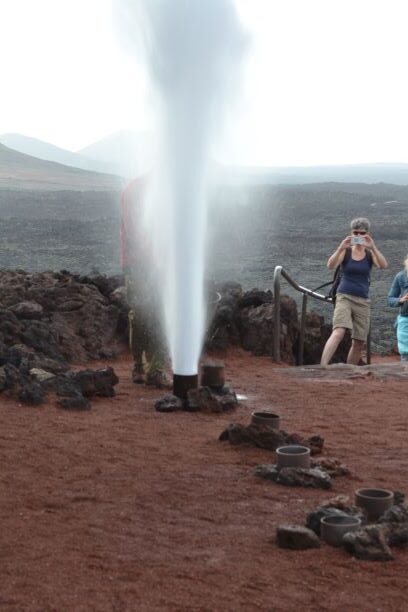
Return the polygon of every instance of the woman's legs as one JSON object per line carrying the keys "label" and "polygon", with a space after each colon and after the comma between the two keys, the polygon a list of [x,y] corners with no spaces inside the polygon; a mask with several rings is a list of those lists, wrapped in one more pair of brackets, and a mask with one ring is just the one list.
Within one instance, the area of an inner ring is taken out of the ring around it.
{"label": "woman's legs", "polygon": [[398,349],[401,358],[401,362],[408,363],[408,317],[404,316],[398,315],[397,320],[397,324],[396,328],[398,345]]}
{"label": "woman's legs", "polygon": [[352,343],[347,358],[347,363],[350,364],[358,365],[360,361],[362,353],[362,350],[364,346],[364,341],[353,339],[352,338]]}
{"label": "woman's legs", "polygon": [[322,354],[321,361],[321,366],[328,366],[339,345],[344,336],[346,329],[341,327],[336,327],[338,328],[333,329],[332,333],[327,341]]}

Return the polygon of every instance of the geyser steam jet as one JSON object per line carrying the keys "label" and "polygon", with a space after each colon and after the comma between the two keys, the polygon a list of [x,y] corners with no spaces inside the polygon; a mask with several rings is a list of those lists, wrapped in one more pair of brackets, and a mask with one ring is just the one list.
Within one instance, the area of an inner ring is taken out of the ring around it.
{"label": "geyser steam jet", "polygon": [[197,373],[204,332],[205,311],[204,302],[204,253],[208,172],[214,136],[221,130],[221,119],[245,40],[239,25],[233,3],[229,0],[122,0],[122,14],[129,34],[136,36],[142,22],[147,66],[152,81],[157,107],[158,129],[158,157],[153,176],[150,204],[155,233],[168,340],[175,377],[189,377],[191,386]]}

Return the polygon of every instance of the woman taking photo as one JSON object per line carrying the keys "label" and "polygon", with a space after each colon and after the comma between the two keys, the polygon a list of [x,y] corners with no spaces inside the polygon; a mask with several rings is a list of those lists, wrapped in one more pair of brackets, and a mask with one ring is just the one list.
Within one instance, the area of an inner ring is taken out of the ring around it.
{"label": "woman taking photo", "polygon": [[347,236],[328,260],[327,265],[328,269],[334,269],[340,266],[340,280],[337,290],[335,306],[333,317],[333,330],[324,348],[321,360],[321,366],[328,366],[347,329],[351,330],[352,344],[347,359],[347,363],[356,365],[360,362],[362,350],[368,336],[370,321],[370,304],[369,295],[370,273],[373,265],[378,268],[385,269],[388,265],[386,259],[378,249],[369,233],[370,224],[367,218],[357,218],[350,223],[351,235]]}
{"label": "woman taking photo", "polygon": [[397,274],[394,279],[388,295],[388,305],[395,308],[399,307],[400,309],[396,322],[398,349],[402,361],[408,361],[408,274],[408,255],[404,262],[404,269]]}

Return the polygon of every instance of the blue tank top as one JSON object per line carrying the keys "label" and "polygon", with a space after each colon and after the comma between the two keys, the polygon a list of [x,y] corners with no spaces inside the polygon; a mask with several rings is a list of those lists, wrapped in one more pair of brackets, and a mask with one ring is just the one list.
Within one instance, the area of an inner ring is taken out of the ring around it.
{"label": "blue tank top", "polygon": [[365,257],[359,261],[353,259],[351,253],[349,258],[341,266],[341,279],[337,291],[339,293],[347,294],[368,299],[370,279],[370,273],[372,265],[372,258],[366,250]]}

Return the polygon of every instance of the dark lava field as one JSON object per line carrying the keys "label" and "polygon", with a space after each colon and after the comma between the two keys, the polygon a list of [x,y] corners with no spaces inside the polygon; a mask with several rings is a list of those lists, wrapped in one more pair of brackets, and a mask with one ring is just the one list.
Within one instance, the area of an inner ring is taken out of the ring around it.
{"label": "dark lava field", "polygon": [[[350,220],[356,216],[366,216],[371,220],[373,238],[390,263],[387,271],[374,271],[372,277],[372,326],[373,348],[380,352],[388,352],[394,343],[394,312],[386,306],[386,296],[393,277],[400,268],[407,253],[408,187],[384,184],[321,183],[301,186],[235,185],[220,187],[213,196],[208,217],[209,258],[207,268],[207,277],[219,281],[232,280],[240,282],[244,288],[272,289],[273,272],[276,265],[283,265],[297,282],[312,289],[330,279],[333,275],[326,267],[327,258],[347,234]],[[97,269],[100,273],[113,274],[119,272],[119,191],[36,191],[0,190],[0,268],[21,268],[34,271],[67,269],[73,272],[89,273]],[[310,306],[327,317],[331,316],[331,306],[316,302]],[[285,284],[282,291],[296,297],[295,292]]]}

